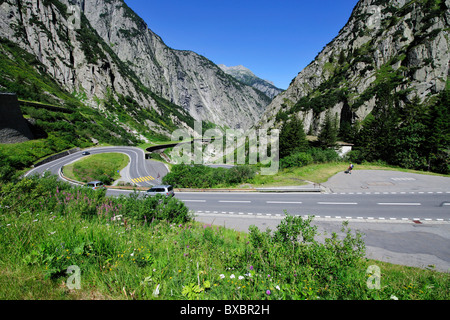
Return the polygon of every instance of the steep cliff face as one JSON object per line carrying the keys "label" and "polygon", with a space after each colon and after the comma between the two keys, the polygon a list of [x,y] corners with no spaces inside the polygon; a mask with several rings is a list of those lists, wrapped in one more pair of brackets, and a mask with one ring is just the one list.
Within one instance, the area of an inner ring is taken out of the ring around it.
{"label": "steep cliff face", "polygon": [[[98,109],[128,131],[132,132],[145,131],[150,134],[167,134],[178,127],[193,127],[193,119],[181,108],[157,97],[145,86],[128,66],[122,62],[106,43],[101,39],[81,11],[66,1],[50,0],[6,0],[0,2],[0,37],[16,44],[36,58],[38,62],[32,64],[43,77],[50,77],[60,85],[62,89],[76,96],[85,104]],[[16,79],[1,79],[5,82],[18,80]],[[42,95],[52,95],[48,91]],[[66,102],[61,100],[61,105]],[[24,78],[24,82],[30,81]]]}
{"label": "steep cliff face", "polygon": [[317,135],[327,110],[337,115],[340,122],[354,123],[364,119],[378,104],[383,94],[390,95],[400,105],[415,99],[425,103],[431,99],[448,86],[450,51],[449,34],[450,12],[450,0],[417,0],[413,1],[401,0],[390,1],[384,0],[361,0],[356,6],[348,22],[333,41],[327,45],[311,64],[298,74],[286,91],[275,98],[260,121],[259,126],[265,127],[278,126],[291,116],[296,115],[303,119],[305,130]]}
{"label": "steep cliff face", "polygon": [[[15,43],[38,60],[36,67],[42,75],[50,76],[67,92],[73,94],[85,104],[100,110],[129,132],[167,135],[177,128],[192,128],[195,119],[235,128],[247,128],[257,121],[270,101],[264,94],[237,81],[207,59],[193,52],[173,50],[165,45],[161,38],[152,32],[143,21],[121,0],[0,0],[0,38]],[[4,82],[14,82],[18,79],[0,79]],[[42,93],[51,97],[50,91]]]}
{"label": "steep cliff face", "polygon": [[166,46],[160,37],[151,31],[143,20],[138,16],[121,0],[76,0],[75,2],[83,11],[90,23],[102,38],[125,64],[137,75],[144,85],[157,94],[188,111],[191,116],[198,120],[204,120],[235,128],[247,128],[258,120],[271,100],[250,86],[244,85],[224,73],[220,68],[204,57],[190,51],[175,50]]}

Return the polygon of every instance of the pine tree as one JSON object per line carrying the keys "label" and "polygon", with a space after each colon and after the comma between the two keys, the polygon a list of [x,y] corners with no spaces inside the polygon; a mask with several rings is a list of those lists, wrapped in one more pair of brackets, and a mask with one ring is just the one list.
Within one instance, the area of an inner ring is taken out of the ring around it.
{"label": "pine tree", "polygon": [[303,152],[307,151],[309,145],[307,140],[306,135],[304,130],[303,121],[295,117],[294,118],[285,122],[282,127],[280,133],[280,141],[279,145],[280,151],[280,158],[283,158],[297,152]]}
{"label": "pine tree", "polygon": [[447,89],[440,94],[439,99],[435,104],[431,106],[427,119],[425,121],[427,127],[426,142],[426,149],[428,156],[428,162],[429,170],[446,174],[450,173],[450,160],[449,162],[450,154],[450,90]]}
{"label": "pine tree", "polygon": [[336,122],[337,117],[332,116],[330,111],[329,109],[326,113],[325,118],[323,124],[322,122],[321,130],[318,137],[319,144],[324,148],[331,148],[336,146],[338,128],[337,127],[337,120]]}

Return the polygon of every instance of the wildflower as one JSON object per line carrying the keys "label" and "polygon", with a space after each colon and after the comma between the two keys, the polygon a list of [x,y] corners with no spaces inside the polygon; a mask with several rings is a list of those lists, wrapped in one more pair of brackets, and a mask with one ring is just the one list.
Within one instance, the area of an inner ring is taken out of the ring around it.
{"label": "wildflower", "polygon": [[250,266],[249,270],[250,268],[251,272],[253,270],[253,266]]}
{"label": "wildflower", "polygon": [[280,287],[277,285],[275,288],[278,290],[280,290]]}
{"label": "wildflower", "polygon": [[159,290],[160,285],[159,283],[153,293],[153,296],[156,297],[159,295],[160,291]]}
{"label": "wildflower", "polygon": [[226,275],[222,274],[220,276],[221,279],[225,278],[225,276]]}
{"label": "wildflower", "polygon": [[270,295],[271,293],[270,289],[269,291],[268,289],[266,292],[267,295]]}
{"label": "wildflower", "polygon": [[57,232],[55,230],[54,232],[52,232],[48,235],[53,235]]}
{"label": "wildflower", "polygon": [[396,296],[392,295],[390,297],[391,300],[398,300],[398,298]]}
{"label": "wildflower", "polygon": [[235,275],[233,274],[229,277],[232,279],[236,278],[235,277]]}
{"label": "wildflower", "polygon": [[239,276],[238,278],[239,280],[243,280],[245,278],[243,276]]}

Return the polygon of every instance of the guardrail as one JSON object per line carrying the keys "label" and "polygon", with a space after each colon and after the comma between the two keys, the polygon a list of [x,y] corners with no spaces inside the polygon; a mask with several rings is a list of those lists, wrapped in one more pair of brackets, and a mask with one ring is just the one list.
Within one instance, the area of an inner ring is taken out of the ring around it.
{"label": "guardrail", "polygon": [[48,157],[43,160],[40,161],[33,165],[34,169],[35,168],[49,162],[62,158],[66,156],[80,151],[82,149],[78,148],[72,148],[74,149],[67,150],[54,155]]}
{"label": "guardrail", "polygon": [[76,111],[68,108],[51,105],[35,102],[18,99],[19,104],[23,106],[28,106],[36,108],[42,108],[53,111],[67,113],[73,113]]}

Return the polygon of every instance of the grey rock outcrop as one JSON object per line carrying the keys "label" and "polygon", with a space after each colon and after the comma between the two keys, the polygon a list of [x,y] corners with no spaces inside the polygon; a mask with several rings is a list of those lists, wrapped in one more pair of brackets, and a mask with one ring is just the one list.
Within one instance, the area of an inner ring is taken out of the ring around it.
{"label": "grey rock outcrop", "polygon": [[24,142],[33,139],[33,135],[28,125],[28,123],[23,117],[16,94],[10,93],[0,93],[0,144],[8,144]]}
{"label": "grey rock outcrop", "polygon": [[[390,81],[395,84],[392,93],[405,92],[405,103],[416,96],[424,103],[438,94],[448,85],[450,50],[449,33],[450,13],[450,1],[435,2],[431,1],[413,1],[399,0],[395,1],[361,0],[355,7],[349,20],[332,42],[327,45],[308,66],[293,79],[288,89],[276,97],[268,107],[258,126],[269,127],[281,125],[282,121],[277,121],[277,114],[282,113],[298,116],[303,119],[305,130],[312,130],[312,134],[317,134],[326,111],[330,109],[333,115],[337,113],[338,119],[353,122],[363,120],[373,109],[377,102],[376,86],[382,81]],[[315,99],[321,102],[323,106],[310,107],[307,103]]]}
{"label": "grey rock outcrop", "polygon": [[[0,2],[0,38],[8,39],[36,57],[44,67],[46,73],[55,80],[66,91],[74,94],[87,105],[98,109],[119,123],[119,117],[116,111],[106,108],[104,102],[115,100],[115,105],[124,109],[127,114],[156,134],[170,134],[168,128],[192,128],[193,119],[209,121],[221,126],[246,128],[256,123],[271,100],[253,88],[237,81],[207,59],[193,52],[174,50],[166,46],[160,37],[153,33],[141,19],[121,0],[5,0]],[[130,111],[120,101],[129,97],[136,103],[138,110]],[[156,117],[150,119],[139,118],[139,109],[147,111]],[[136,130],[124,123],[119,124],[131,132]],[[165,101],[162,106],[160,97]],[[170,123],[166,128],[163,123]]]}
{"label": "grey rock outcrop", "polygon": [[97,32],[125,64],[136,73],[142,83],[155,93],[187,110],[191,116],[198,120],[209,121],[219,125],[235,128],[246,128],[254,124],[260,117],[271,100],[252,87],[242,84],[226,74],[216,65],[206,58],[191,51],[177,50],[168,47],[161,38],[148,28],[147,24],[126,5],[123,0],[74,0],[76,4],[81,7],[86,17]]}
{"label": "grey rock outcrop", "polygon": [[[105,109],[102,101],[109,99],[118,100],[119,95],[132,97],[142,109],[152,109],[158,113],[162,112],[157,103],[149,94],[142,89],[142,85],[101,39],[82,15],[70,11],[69,2],[64,4],[60,1],[22,0],[7,0],[0,3],[0,38],[5,38],[14,43],[35,57],[43,67],[38,72],[48,75],[58,83],[64,91],[73,93],[85,104],[102,111],[105,115],[117,122],[117,114]],[[163,126],[156,126],[148,129],[154,132],[161,133],[168,133]],[[185,125],[179,119],[175,119],[181,126]]]}

